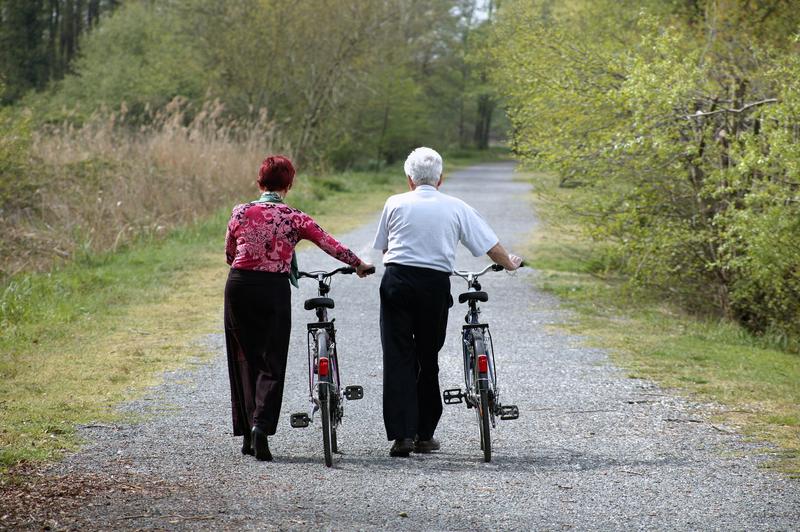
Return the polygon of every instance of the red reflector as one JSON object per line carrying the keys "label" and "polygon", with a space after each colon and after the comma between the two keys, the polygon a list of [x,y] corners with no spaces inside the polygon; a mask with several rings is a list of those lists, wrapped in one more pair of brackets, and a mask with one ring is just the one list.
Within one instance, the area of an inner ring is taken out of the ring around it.
{"label": "red reflector", "polygon": [[329,373],[329,359],[327,358],[323,358],[319,359],[318,374],[323,377],[327,376]]}
{"label": "red reflector", "polygon": [[477,360],[478,364],[478,370],[480,373],[484,373],[488,372],[488,357],[485,355],[479,355]]}

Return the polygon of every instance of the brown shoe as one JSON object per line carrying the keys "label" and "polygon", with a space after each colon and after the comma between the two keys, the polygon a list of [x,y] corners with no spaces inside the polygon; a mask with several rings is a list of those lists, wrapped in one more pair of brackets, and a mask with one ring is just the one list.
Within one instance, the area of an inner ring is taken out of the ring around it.
{"label": "brown shoe", "polygon": [[419,453],[430,453],[440,449],[440,443],[436,438],[432,438],[428,440],[421,440],[417,439],[414,443],[414,452]]}
{"label": "brown shoe", "polygon": [[392,446],[389,453],[391,457],[408,457],[410,453],[414,448],[414,441],[410,438],[404,438],[400,439],[397,439]]}

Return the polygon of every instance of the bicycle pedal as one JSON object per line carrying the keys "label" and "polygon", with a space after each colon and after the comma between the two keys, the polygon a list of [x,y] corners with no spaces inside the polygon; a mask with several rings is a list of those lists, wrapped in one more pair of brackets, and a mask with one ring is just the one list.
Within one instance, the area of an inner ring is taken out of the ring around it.
{"label": "bicycle pedal", "polygon": [[290,415],[290,423],[293,428],[303,428],[308,427],[309,423],[310,423],[310,419],[307,413],[295,413]]}
{"label": "bicycle pedal", "polygon": [[449,389],[443,391],[443,400],[445,404],[459,404],[463,402],[464,395],[459,387],[455,389]]}
{"label": "bicycle pedal", "polygon": [[351,385],[346,387],[344,391],[344,395],[347,400],[358,400],[363,398],[364,394],[363,387],[358,385]]}
{"label": "bicycle pedal", "polygon": [[500,416],[501,420],[511,420],[518,419],[519,415],[519,408],[515,405],[509,405],[500,407]]}

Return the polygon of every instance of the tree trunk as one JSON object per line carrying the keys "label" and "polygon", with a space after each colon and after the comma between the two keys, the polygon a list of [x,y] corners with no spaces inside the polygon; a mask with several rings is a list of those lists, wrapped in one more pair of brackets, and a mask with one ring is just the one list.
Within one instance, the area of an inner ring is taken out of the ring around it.
{"label": "tree trunk", "polygon": [[489,94],[483,94],[478,97],[477,119],[475,127],[474,140],[476,148],[483,150],[488,149],[489,145],[489,139],[491,127],[491,122],[495,103]]}
{"label": "tree trunk", "polygon": [[88,30],[92,29],[98,23],[100,14],[100,0],[89,0],[87,8],[86,26]]}

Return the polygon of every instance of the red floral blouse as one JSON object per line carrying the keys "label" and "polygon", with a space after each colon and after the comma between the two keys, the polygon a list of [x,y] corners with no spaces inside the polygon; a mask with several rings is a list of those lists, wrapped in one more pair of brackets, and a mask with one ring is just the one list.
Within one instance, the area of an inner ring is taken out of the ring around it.
{"label": "red floral blouse", "polygon": [[227,227],[226,242],[226,259],[228,264],[237,269],[289,273],[293,251],[298,242],[303,239],[310,240],[331,256],[355,268],[361,264],[360,259],[349,249],[323,230],[310,216],[296,209],[277,203],[254,202],[235,206]]}

